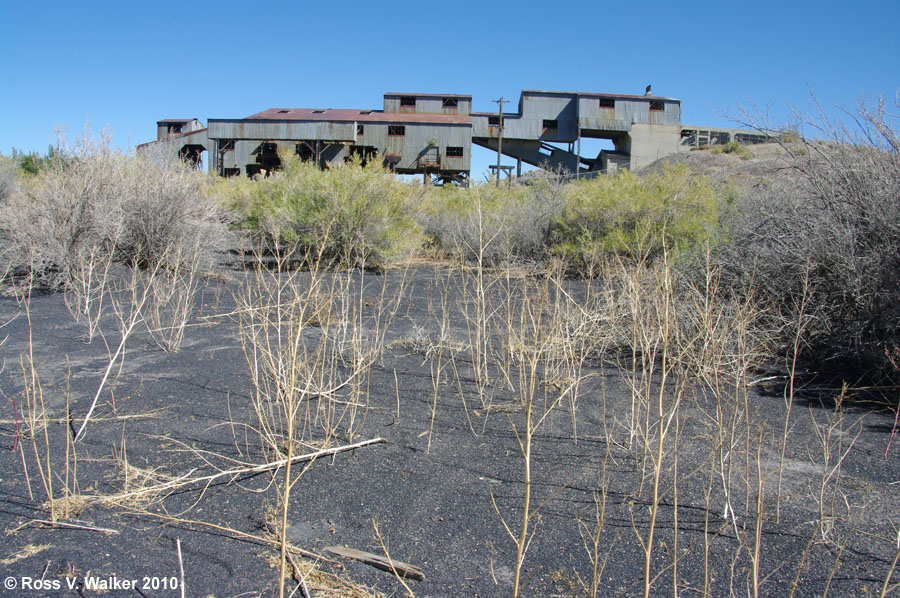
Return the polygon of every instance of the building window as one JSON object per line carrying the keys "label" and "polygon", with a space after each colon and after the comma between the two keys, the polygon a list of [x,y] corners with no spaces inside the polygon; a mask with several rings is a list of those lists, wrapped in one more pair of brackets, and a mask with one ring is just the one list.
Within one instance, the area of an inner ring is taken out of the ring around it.
{"label": "building window", "polygon": [[170,124],[168,127],[168,131],[170,134],[175,133],[181,133],[183,128],[181,124]]}
{"label": "building window", "polygon": [[498,116],[489,116],[488,118],[488,122],[489,126],[499,126],[500,122],[500,117]]}
{"label": "building window", "polygon": [[405,125],[388,125],[388,136],[405,136]]}
{"label": "building window", "polygon": [[558,121],[555,119],[544,119],[542,125],[544,129],[550,129],[554,130],[558,129]]}
{"label": "building window", "polygon": [[221,152],[230,151],[234,151],[235,147],[235,139],[223,139],[219,141],[219,148]]}
{"label": "building window", "polygon": [[359,135],[364,135],[364,125],[360,124],[357,124],[356,130],[356,134]]}
{"label": "building window", "polygon": [[458,108],[458,99],[456,98],[449,97],[443,99],[442,107],[447,108]]}
{"label": "building window", "polygon": [[291,112],[291,110],[284,109],[277,112],[280,114],[286,114]]}
{"label": "building window", "polygon": [[414,107],[416,104],[416,98],[413,96],[400,96],[400,106],[410,106]]}
{"label": "building window", "polygon": [[454,147],[448,146],[446,149],[446,155],[449,159],[449,157],[463,157],[464,154],[463,147]]}
{"label": "building window", "polygon": [[315,114],[322,114],[326,112],[326,110],[313,110],[312,113]]}
{"label": "building window", "polygon": [[612,98],[599,98],[598,102],[601,109],[605,108],[609,108],[614,109],[615,107],[615,100]]}
{"label": "building window", "polygon": [[651,101],[650,104],[650,111],[659,112],[665,111],[664,110],[664,102],[660,101]]}

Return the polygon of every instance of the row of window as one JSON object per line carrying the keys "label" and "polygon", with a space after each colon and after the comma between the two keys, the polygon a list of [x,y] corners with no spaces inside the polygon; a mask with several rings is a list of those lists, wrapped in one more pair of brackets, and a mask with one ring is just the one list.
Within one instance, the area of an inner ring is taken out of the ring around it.
{"label": "row of window", "polygon": [[[464,148],[460,146],[448,146],[446,149],[446,157],[464,157]],[[219,141],[219,151],[223,152],[228,151],[234,151],[235,147],[235,139],[223,139]],[[277,144],[273,143],[263,143],[261,149],[261,154],[277,154]],[[404,128],[403,126],[399,126],[400,130]],[[361,134],[361,129],[358,130],[359,133]],[[402,131],[399,135],[403,135]],[[359,124],[360,129],[362,125]]]}
{"label": "row of window", "polygon": [[[612,98],[599,98],[598,101],[600,109],[615,109],[615,100]],[[664,111],[664,102],[656,100],[650,102],[649,110],[655,112]],[[488,116],[489,126],[499,126],[500,122],[500,117],[499,116]],[[543,122],[543,128],[557,128],[556,120],[545,119]]]}
{"label": "row of window", "polygon": [[[615,98],[599,98],[598,101],[599,108],[604,109],[615,109]],[[660,111],[664,111],[665,107],[663,101],[655,100],[650,101],[649,110],[655,112]]]}
{"label": "row of window", "polygon": [[[615,98],[598,98],[598,105],[600,109],[615,109]],[[400,96],[400,106],[411,107],[415,107],[417,98],[413,96]],[[458,107],[458,98],[447,97],[443,99],[442,104],[444,108],[454,108]],[[664,111],[664,102],[656,100],[650,102],[650,111]],[[500,117],[490,117],[498,121]],[[489,124],[500,124],[498,122]]]}
{"label": "row of window", "polygon": [[[414,96],[400,96],[400,106],[407,107],[415,107],[417,98]],[[442,108],[458,108],[458,98],[451,97],[447,97],[442,99]]]}
{"label": "row of window", "polygon": [[[558,120],[554,119],[542,119],[542,128],[546,130],[553,129],[553,130],[558,129]],[[488,122],[489,126],[499,126],[500,122],[500,116],[488,116]]]}

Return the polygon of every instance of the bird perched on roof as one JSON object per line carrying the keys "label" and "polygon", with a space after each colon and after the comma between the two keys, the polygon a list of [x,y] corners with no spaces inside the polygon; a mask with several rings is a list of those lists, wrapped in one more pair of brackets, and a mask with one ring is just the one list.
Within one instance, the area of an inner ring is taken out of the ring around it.
{"label": "bird perched on roof", "polygon": [[646,96],[650,96],[651,95],[652,85],[647,85],[645,90],[645,94]]}

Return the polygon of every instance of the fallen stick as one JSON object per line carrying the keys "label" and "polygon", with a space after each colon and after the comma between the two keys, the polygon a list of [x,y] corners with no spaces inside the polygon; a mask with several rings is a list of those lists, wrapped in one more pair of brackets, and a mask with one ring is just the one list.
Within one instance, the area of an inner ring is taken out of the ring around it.
{"label": "fallen stick", "polygon": [[400,577],[411,579],[418,581],[424,581],[424,575],[421,569],[409,564],[382,556],[367,552],[342,546],[324,547],[324,550],[333,554],[360,561],[371,566],[390,573],[394,573]]}
{"label": "fallen stick", "polygon": [[98,527],[89,525],[68,523],[59,521],[52,521],[40,519],[34,519],[27,522],[22,526],[37,523],[52,527],[102,532],[108,534],[119,534],[120,532],[114,529]]}
{"label": "fallen stick", "polygon": [[[221,477],[244,475],[263,472],[285,466],[289,460],[285,458],[273,462],[222,471],[210,475],[195,477],[189,477],[193,470],[169,482],[151,487],[109,496],[91,496],[90,498],[122,500],[134,496],[145,495],[149,489],[156,492],[168,490],[174,490],[186,486],[204,482],[208,485]],[[348,445],[326,449],[290,458],[291,464],[303,461],[309,461],[321,457],[359,448],[373,444],[387,442],[381,437]]]}
{"label": "fallen stick", "polygon": [[291,551],[286,551],[286,555],[293,569],[293,579],[298,583],[298,587],[301,593],[301,598],[312,598],[308,588],[305,582],[305,578],[302,574],[299,565]]}
{"label": "fallen stick", "polygon": [[[137,516],[150,516],[174,523],[186,525],[197,525],[211,528],[239,538],[243,538],[261,543],[265,545],[280,546],[280,540],[268,538],[244,532],[225,526],[218,525],[213,523],[197,520],[187,519],[146,511],[136,511],[129,514]],[[332,563],[336,563],[336,561],[324,557],[316,553],[305,550],[290,544],[287,545],[288,550],[296,552],[303,556],[321,561]]]}

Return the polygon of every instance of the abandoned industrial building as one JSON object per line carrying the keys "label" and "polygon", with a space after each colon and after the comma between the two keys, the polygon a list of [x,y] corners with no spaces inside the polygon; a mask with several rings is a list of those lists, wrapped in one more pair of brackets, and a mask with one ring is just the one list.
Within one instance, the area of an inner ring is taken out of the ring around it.
{"label": "abandoned industrial building", "polygon": [[[634,95],[528,90],[521,91],[517,112],[507,112],[489,112],[473,112],[471,95],[396,93],[385,93],[382,110],[272,108],[241,119],[210,118],[206,127],[197,119],[166,119],[157,122],[157,141],[139,145],[138,152],[153,149],[166,155],[176,155],[200,167],[206,151],[209,171],[224,176],[267,174],[281,165],[279,153],[287,151],[323,167],[358,156],[365,161],[376,157],[398,174],[420,174],[427,180],[467,184],[470,176],[472,143],[516,160],[516,174],[521,174],[522,164],[580,174],[608,172],[621,168],[637,170],[684,147],[729,141],[739,135],[747,143],[765,140],[746,131],[681,126],[681,102],[676,99],[650,95],[649,85],[646,95]],[[582,139],[608,139],[614,147],[592,156],[582,156]],[[493,175],[511,174],[513,166],[492,165]]]}

